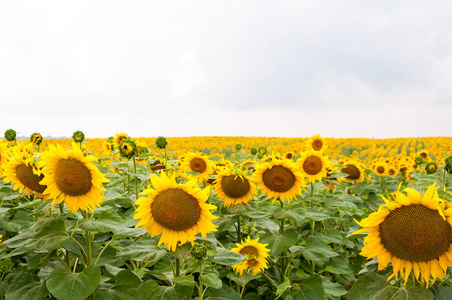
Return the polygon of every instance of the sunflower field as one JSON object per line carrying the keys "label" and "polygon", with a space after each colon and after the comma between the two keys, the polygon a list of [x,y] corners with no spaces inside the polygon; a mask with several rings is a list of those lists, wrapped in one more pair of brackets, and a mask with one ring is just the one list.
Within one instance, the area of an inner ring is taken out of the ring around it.
{"label": "sunflower field", "polygon": [[107,139],[86,139],[82,131],[73,132],[72,139],[46,140],[37,132],[26,141],[16,140],[16,131],[7,129],[0,143],[0,299],[61,299],[65,300],[102,299],[310,299],[452,299],[452,175],[452,138],[437,137],[383,139],[351,139],[325,138],[318,134],[307,138],[234,137],[133,138],[124,133],[117,133]]}

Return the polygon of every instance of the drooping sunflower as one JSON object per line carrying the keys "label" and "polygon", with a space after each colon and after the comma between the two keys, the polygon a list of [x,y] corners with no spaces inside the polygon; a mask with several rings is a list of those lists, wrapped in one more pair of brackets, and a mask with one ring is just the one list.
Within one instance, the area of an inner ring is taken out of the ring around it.
{"label": "drooping sunflower", "polygon": [[184,172],[197,172],[197,177],[199,182],[206,181],[209,179],[209,175],[213,173],[213,169],[209,160],[208,156],[203,155],[198,152],[191,152],[184,155],[184,159],[181,164],[181,170]]}
{"label": "drooping sunflower", "polygon": [[218,174],[215,183],[215,188],[218,195],[220,199],[224,201],[225,207],[229,207],[235,205],[247,203],[253,198],[257,191],[255,186],[251,179],[246,176],[242,174],[236,174],[232,171],[225,169]]}
{"label": "drooping sunflower", "polygon": [[423,149],[421,150],[420,150],[416,153],[418,157],[419,156],[423,158],[423,162],[428,162],[429,160],[429,152],[427,150]]}
{"label": "drooping sunflower", "polygon": [[254,276],[268,268],[267,260],[268,254],[270,250],[266,248],[267,244],[262,244],[258,242],[259,238],[253,240],[248,236],[243,243],[236,243],[237,248],[232,248],[231,251],[242,254],[247,257],[243,261],[231,267],[241,275],[247,270],[251,270]]}
{"label": "drooping sunflower", "polygon": [[317,181],[321,181],[323,177],[327,176],[326,168],[328,167],[328,158],[323,156],[321,152],[311,150],[301,153],[301,157],[296,161],[302,174],[307,178],[310,183],[314,183]]}
{"label": "drooping sunflower", "polygon": [[197,234],[201,233],[202,237],[206,239],[206,234],[213,231],[217,231],[216,226],[211,221],[219,217],[213,215],[209,210],[216,209],[216,206],[206,203],[210,192],[210,186],[201,190],[198,186],[196,180],[191,180],[183,184],[177,184],[174,177],[170,178],[166,176],[165,172],[161,172],[160,177],[155,175],[151,176],[151,181],[153,188],[149,188],[141,193],[147,197],[136,200],[138,207],[133,218],[141,220],[135,226],[145,228],[152,237],[161,234],[158,245],[165,244],[171,251],[175,251],[177,245],[182,245],[189,242],[193,245]]}
{"label": "drooping sunflower", "polygon": [[46,166],[41,170],[45,178],[39,183],[42,185],[47,185],[47,189],[43,193],[53,199],[52,206],[60,203],[64,201],[68,208],[75,213],[80,209],[85,211],[92,210],[99,206],[103,198],[104,190],[102,183],[109,182],[93,163],[98,160],[94,156],[83,153],[76,143],[72,142],[72,150],[67,151],[58,144],[49,146],[49,150],[41,154],[40,164]]}
{"label": "drooping sunflower", "polygon": [[115,135],[113,139],[113,145],[118,148],[120,144],[122,139],[127,139],[130,137],[125,133],[115,133]]}
{"label": "drooping sunflower", "polygon": [[29,144],[24,147],[14,147],[9,159],[6,163],[2,164],[3,169],[4,181],[8,183],[14,184],[13,190],[17,190],[21,193],[26,193],[30,196],[34,193],[34,197],[44,197],[43,192],[48,187],[39,183],[44,177],[41,172],[41,168],[39,168],[36,162],[37,161],[37,157],[29,152],[33,144]]}
{"label": "drooping sunflower", "polygon": [[364,173],[363,169],[361,165],[362,164],[357,161],[353,160],[349,159],[351,160],[346,160],[343,164],[344,168],[341,169],[340,172],[348,174],[348,177],[345,177],[344,179],[356,182],[356,183],[361,182],[364,180]]}
{"label": "drooping sunflower", "polygon": [[276,200],[276,197],[280,197],[281,201],[287,200],[289,202],[298,195],[301,195],[301,188],[306,186],[302,175],[298,170],[297,166],[292,162],[288,160],[281,160],[273,159],[272,162],[259,164],[256,169],[252,177],[253,181],[258,184],[258,187],[262,192],[267,194],[270,199]]}
{"label": "drooping sunflower", "polygon": [[364,239],[364,246],[360,254],[370,259],[378,256],[379,270],[385,269],[389,262],[392,262],[393,274],[387,279],[398,278],[399,273],[406,283],[412,270],[415,278],[424,282],[429,287],[430,275],[435,280],[444,278],[448,266],[452,266],[452,210],[439,197],[434,183],[422,196],[418,191],[409,188],[405,188],[406,195],[401,192],[395,192],[395,201],[391,201],[383,197],[385,204],[380,206],[377,212],[372,213],[365,219],[357,223],[363,228],[354,233],[363,232],[369,233]]}
{"label": "drooping sunflower", "polygon": [[388,168],[388,175],[392,177],[396,177],[398,173],[397,172],[397,168],[395,166],[391,165]]}
{"label": "drooping sunflower", "polygon": [[309,151],[310,150],[317,151],[315,152],[323,151],[327,148],[326,143],[326,139],[321,136],[319,135],[321,134],[316,134],[318,135],[314,135],[305,142],[306,144],[305,150]]}

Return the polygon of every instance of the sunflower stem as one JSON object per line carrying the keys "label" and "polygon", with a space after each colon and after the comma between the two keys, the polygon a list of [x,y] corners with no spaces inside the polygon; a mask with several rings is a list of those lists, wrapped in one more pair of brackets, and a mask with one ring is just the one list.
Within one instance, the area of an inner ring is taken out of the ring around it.
{"label": "sunflower stem", "polygon": [[311,181],[310,187],[311,186],[310,192],[311,200],[311,208],[315,207],[314,206],[314,185]]}
{"label": "sunflower stem", "polygon": [[[135,189],[136,201],[138,198],[138,178],[139,177],[135,176]],[[135,175],[137,175],[137,172],[136,159],[134,154],[133,158],[134,172]]]}
{"label": "sunflower stem", "polygon": [[180,275],[180,259],[178,258],[176,258],[176,272],[175,277],[181,276]]}
{"label": "sunflower stem", "polygon": [[[286,266],[285,251],[282,252],[282,257],[280,258],[281,266],[281,274],[284,274],[285,272]],[[284,233],[285,225],[285,220],[283,217],[280,222],[280,231],[281,237]],[[281,209],[284,209],[284,202],[280,199],[279,198]]]}
{"label": "sunflower stem", "polygon": [[[203,298],[203,284],[201,280],[199,280],[198,288],[199,300],[202,300]],[[199,277],[201,277],[203,273],[203,260],[200,265]]]}
{"label": "sunflower stem", "polygon": [[239,214],[237,217],[237,234],[238,242],[240,243],[242,239],[241,232],[241,217]]}
{"label": "sunflower stem", "polygon": [[164,150],[165,154],[165,169],[166,175],[168,175],[167,160],[168,160],[167,155],[167,150],[165,146]]}
{"label": "sunflower stem", "polygon": [[442,182],[442,188],[445,192],[446,190],[446,176],[447,174],[446,167],[444,166]]}
{"label": "sunflower stem", "polygon": [[64,205],[62,201],[59,205],[60,214],[63,214],[64,210]]}

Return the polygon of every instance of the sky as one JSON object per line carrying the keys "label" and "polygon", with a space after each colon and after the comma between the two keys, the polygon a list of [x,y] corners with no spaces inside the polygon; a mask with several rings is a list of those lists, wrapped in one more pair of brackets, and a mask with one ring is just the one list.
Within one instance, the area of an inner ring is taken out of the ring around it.
{"label": "sky", "polygon": [[132,137],[223,136],[308,137],[317,133],[327,137],[359,137],[374,138],[452,136],[452,1],[419,0],[407,1],[340,1],[336,0],[326,1],[242,1],[36,1],[0,1],[0,136],[10,127],[26,137],[37,131],[44,136],[71,136],[74,131],[82,130],[87,138],[105,138],[123,131]]}

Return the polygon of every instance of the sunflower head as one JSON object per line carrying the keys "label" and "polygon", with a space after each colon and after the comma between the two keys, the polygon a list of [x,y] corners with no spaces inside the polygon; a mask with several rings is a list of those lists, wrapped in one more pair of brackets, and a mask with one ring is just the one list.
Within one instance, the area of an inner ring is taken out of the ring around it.
{"label": "sunflower head", "polygon": [[258,152],[257,148],[251,148],[250,152],[252,156],[253,155],[256,155]]}
{"label": "sunflower head", "polygon": [[161,149],[165,149],[168,143],[165,137],[161,136],[159,136],[156,140],[155,144],[157,148]]}
{"label": "sunflower head", "polygon": [[263,163],[257,166],[252,178],[254,182],[256,182],[262,193],[266,193],[270,199],[276,200],[276,197],[280,197],[281,202],[287,200],[289,202],[298,195],[301,195],[301,188],[306,186],[302,175],[298,170],[297,166],[292,162],[288,160],[279,160],[275,159],[268,163]]}
{"label": "sunflower head", "polygon": [[161,234],[158,246],[165,243],[171,251],[175,251],[177,245],[182,245],[188,242],[192,243],[196,240],[196,236],[199,232],[205,239],[208,232],[216,231],[216,226],[211,221],[217,218],[209,211],[217,207],[206,203],[211,189],[208,187],[202,190],[198,186],[196,180],[191,180],[183,184],[177,184],[174,177],[168,178],[163,171],[159,177],[155,175],[151,176],[151,181],[153,188],[149,187],[141,194],[147,197],[136,200],[138,207],[133,218],[140,219],[136,227],[143,226],[152,237]]}
{"label": "sunflower head", "polygon": [[114,150],[113,146],[112,142],[111,144],[108,140],[105,140],[102,145],[102,149],[106,152],[108,153],[113,151]]}
{"label": "sunflower head", "polygon": [[260,154],[265,155],[267,152],[267,148],[264,146],[260,146],[258,149],[258,153],[262,153]]}
{"label": "sunflower head", "polygon": [[215,188],[218,195],[220,199],[224,201],[224,205],[227,207],[235,205],[248,203],[254,196],[257,191],[255,186],[251,179],[244,175],[233,171],[229,169],[225,169],[218,174],[215,183]]}
{"label": "sunflower head", "polygon": [[184,159],[181,164],[181,170],[184,172],[196,172],[199,181],[201,182],[209,179],[209,175],[213,173],[213,168],[209,160],[208,156],[203,155],[198,152],[192,152],[184,155]]}
{"label": "sunflower head", "polygon": [[341,170],[342,173],[345,173],[349,175],[344,179],[356,182],[360,182],[364,181],[364,172],[362,166],[361,168],[361,163],[358,162],[354,160],[347,160],[343,163],[343,167]]}
{"label": "sunflower head", "polygon": [[129,138],[125,139],[122,139],[118,147],[120,155],[124,158],[129,159],[133,157],[138,154],[138,149],[135,141]]}
{"label": "sunflower head", "polygon": [[203,244],[201,244],[195,243],[191,250],[191,256],[197,260],[201,260],[204,259],[207,255],[207,247]]}
{"label": "sunflower head", "polygon": [[425,170],[427,174],[433,174],[437,172],[438,168],[437,164],[436,163],[436,162],[431,161],[433,162],[428,162],[425,166]]}
{"label": "sunflower head", "polygon": [[376,175],[379,176],[386,176],[388,171],[387,166],[385,162],[378,162],[374,165],[373,169]]}
{"label": "sunflower head", "polygon": [[317,152],[322,151],[326,148],[325,143],[326,143],[326,139],[321,136],[319,135],[321,134],[317,134],[317,135],[310,136],[312,137],[306,141],[306,149],[307,151],[312,150]]}
{"label": "sunflower head", "polygon": [[73,133],[72,138],[75,141],[73,142],[79,143],[83,142],[85,138],[85,136],[83,132],[79,130],[78,130]]}
{"label": "sunflower head", "polygon": [[253,240],[248,236],[244,241],[240,243],[236,243],[237,247],[230,250],[241,254],[245,256],[244,260],[238,264],[231,267],[241,275],[246,271],[251,270],[255,276],[260,272],[264,271],[268,266],[267,259],[269,255],[268,253],[270,250],[266,248],[267,244],[262,244],[258,242],[259,238]]}
{"label": "sunflower head", "polygon": [[310,150],[302,153],[300,158],[297,162],[299,169],[304,176],[307,177],[309,182],[313,183],[316,181],[321,181],[323,177],[327,177],[326,170],[328,166],[327,158],[320,152]]}
{"label": "sunflower head", "polygon": [[33,133],[30,137],[30,141],[35,145],[40,145],[42,143],[43,139],[40,133]]}
{"label": "sunflower head", "polygon": [[443,279],[449,266],[452,266],[452,208],[447,207],[438,195],[435,182],[422,196],[418,191],[408,188],[404,190],[406,194],[399,192],[394,192],[394,202],[383,197],[385,204],[367,218],[357,223],[364,227],[356,232],[366,232],[370,233],[364,238],[364,246],[360,254],[370,259],[378,256],[379,270],[384,269],[392,261],[393,273],[388,280],[394,277],[398,278],[398,272],[406,282],[412,270],[417,280],[422,273],[421,279],[428,286],[430,281],[430,277]]}
{"label": "sunflower head", "polygon": [[122,140],[125,139],[129,139],[129,136],[125,133],[116,133],[114,137],[113,138],[113,143],[115,147],[119,148],[119,146]]}

